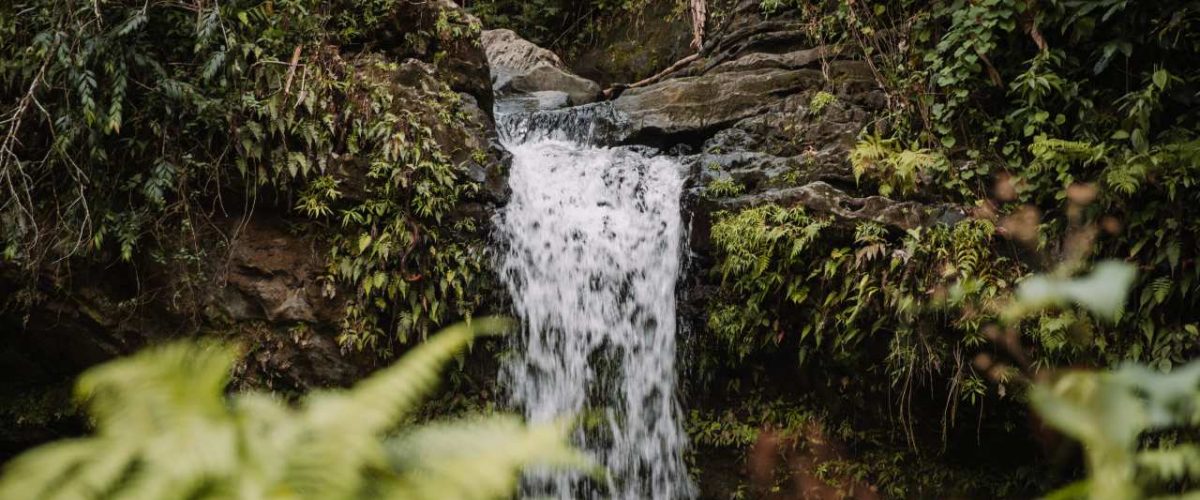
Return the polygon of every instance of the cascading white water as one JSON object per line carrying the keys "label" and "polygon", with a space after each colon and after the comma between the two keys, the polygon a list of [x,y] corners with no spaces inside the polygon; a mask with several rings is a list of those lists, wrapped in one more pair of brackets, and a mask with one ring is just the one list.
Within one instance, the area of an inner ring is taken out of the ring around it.
{"label": "cascading white water", "polygon": [[502,139],[514,156],[510,179],[512,199],[496,221],[504,247],[499,264],[523,327],[516,358],[507,363],[501,380],[532,422],[578,416],[594,425],[584,425],[576,440],[608,470],[599,483],[571,473],[540,471],[526,478],[526,494],[559,498],[681,499],[696,496],[681,455],[686,443],[675,393],[676,282],[680,272],[683,234],[679,204],[683,180],[680,164],[666,156],[654,156],[646,149],[589,145],[606,123],[603,106],[499,117]]}

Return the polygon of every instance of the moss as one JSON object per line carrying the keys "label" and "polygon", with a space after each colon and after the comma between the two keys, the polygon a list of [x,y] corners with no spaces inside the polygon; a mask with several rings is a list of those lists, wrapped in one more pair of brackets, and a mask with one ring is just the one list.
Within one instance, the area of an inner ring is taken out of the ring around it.
{"label": "moss", "polygon": [[809,103],[809,112],[813,115],[818,116],[822,115],[827,107],[838,103],[838,98],[834,95],[825,91],[820,91],[814,94]]}

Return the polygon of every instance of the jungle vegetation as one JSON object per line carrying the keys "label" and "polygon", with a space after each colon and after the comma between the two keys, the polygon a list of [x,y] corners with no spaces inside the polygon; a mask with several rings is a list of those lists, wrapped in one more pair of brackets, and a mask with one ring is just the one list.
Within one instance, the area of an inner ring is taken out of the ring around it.
{"label": "jungle vegetation", "polygon": [[[478,191],[478,184],[436,139],[465,127],[474,119],[463,112],[459,96],[441,81],[423,93],[391,81],[403,59],[451,52],[466,34],[479,32],[478,23],[452,10],[431,10],[427,21],[407,20],[395,12],[423,12],[397,0],[339,3],[313,0],[166,4],[131,1],[9,1],[0,7],[0,93],[4,101],[1,150],[0,257],[31,279],[11,301],[29,305],[44,299],[47,291],[36,283],[51,275],[59,288],[69,288],[70,266],[89,262],[118,269],[153,263],[174,271],[165,278],[173,307],[186,316],[211,286],[212,270],[202,266],[214,249],[199,242],[234,238],[221,224],[270,208],[311,218],[317,226],[328,226],[327,281],[345,286],[354,293],[338,338],[344,347],[386,354],[409,339],[419,339],[447,320],[471,315],[484,288],[482,251],[471,219],[451,215]],[[346,186],[347,171],[361,172],[362,182]],[[390,59],[360,49],[379,44]],[[390,30],[407,25],[425,29],[397,34]],[[120,307],[135,309],[142,304],[136,297]],[[386,34],[388,39],[366,40],[366,34]]]}
{"label": "jungle vegetation", "polygon": [[[708,273],[720,288],[700,323],[705,334],[692,369],[746,403],[739,409],[693,412],[688,431],[699,446],[750,447],[767,427],[796,438],[814,423],[847,444],[854,458],[825,465],[828,475],[866,479],[890,497],[931,497],[948,490],[965,495],[1137,498],[1187,494],[1200,476],[1200,452],[1195,443],[1200,345],[1200,186],[1200,4],[1189,0],[874,0],[828,1],[762,0],[764,14],[802,18],[812,45],[831,45],[870,63],[889,110],[862,133],[848,158],[861,187],[895,199],[956,204],[971,211],[964,222],[902,232],[865,222],[840,232],[826,218],[799,208],[770,205],[719,214],[712,231],[717,258]],[[470,124],[458,95],[444,87],[413,95],[386,81],[398,63],[350,50],[380,44],[400,55],[444,53],[464,34],[482,29],[469,19],[440,14],[427,29],[378,41],[398,0],[180,2],[16,0],[0,6],[0,260],[31,279],[4,307],[28,307],[45,299],[47,278],[64,289],[74,266],[134,267],[149,260],[176,269],[170,290],[184,306],[209,283],[201,239],[213,237],[214,219],[270,205],[328,227],[327,277],[352,291],[350,312],[337,335],[344,348],[387,357],[455,317],[469,317],[483,300],[486,262],[471,219],[454,216],[480,188],[434,139],[439,133]],[[88,372],[78,387],[90,400],[96,435],[42,449],[12,463],[0,495],[99,488],[135,498],[160,490],[213,496],[229,491],[280,491],[280,495],[358,497],[390,491],[420,499],[425,489],[462,486],[445,465],[464,459],[495,472],[482,498],[507,495],[515,469],[536,456],[462,456],[477,439],[553,444],[549,457],[574,461],[559,444],[560,429],[529,428],[507,418],[421,428],[404,422],[444,355],[470,336],[457,329],[428,341],[396,367],[346,393],[315,395],[295,408],[258,393],[222,396],[234,351],[213,344],[168,346]],[[486,26],[505,26],[568,55],[609,17],[635,12],[651,0],[465,1]],[[1043,426],[1030,420],[1030,407],[1050,426],[1086,446],[1055,466],[995,444],[1014,435],[1035,442]],[[813,397],[758,387],[779,372],[833,374]],[[194,461],[159,463],[164,451],[193,436],[168,431],[194,424],[214,448]],[[344,425],[337,415],[369,397],[381,412],[371,426]],[[330,173],[349,164],[364,167],[370,182],[347,187]],[[983,467],[963,467],[958,455],[995,454]],[[742,186],[726,182],[707,187],[714,197],[738,193]],[[337,470],[312,469],[340,453],[352,453]],[[888,413],[865,411],[854,402],[887,400]],[[431,470],[416,468],[411,457],[437,451]],[[838,103],[828,91],[810,105],[814,113]],[[733,3],[714,1],[708,6],[715,24]],[[56,480],[70,466],[87,472],[68,482]],[[295,64],[295,53],[320,64]]]}
{"label": "jungle vegetation", "polygon": [[[1198,232],[1200,121],[1197,115],[1200,6],[1192,2],[982,0],[978,1],[762,2],[762,9],[805,19],[812,43],[845,47],[869,62],[877,83],[887,93],[889,113],[864,130],[849,157],[859,184],[891,198],[960,204],[972,214],[966,221],[899,234],[870,223],[859,224],[849,239],[828,228],[828,221],[800,209],[772,206],[725,214],[712,229],[721,257],[712,271],[720,277],[722,298],[709,312],[707,328],[724,341],[726,354],[712,362],[734,366],[788,354],[818,370],[846,374],[852,382],[833,390],[859,398],[886,397],[895,403],[892,415],[878,417],[903,430],[880,433],[849,410],[820,410],[817,419],[862,450],[887,450],[902,441],[914,455],[955,461],[956,441],[977,441],[991,433],[1036,432],[1019,408],[1032,401],[1050,424],[1085,442],[1085,454],[1095,471],[1120,461],[1123,473],[1098,473],[1097,478],[1124,482],[1134,470],[1173,471],[1158,478],[1186,491],[1187,446],[1160,462],[1131,451],[1154,441],[1160,424],[1190,422],[1197,387],[1188,367],[1177,370],[1177,388],[1149,373],[1172,371],[1200,354]],[[1130,301],[1106,316],[1080,306],[1062,305],[1014,318],[1004,317],[1014,290],[1036,272],[1064,278],[1088,270],[1097,259],[1119,259],[1137,268]],[[948,488],[971,495],[1028,496],[1062,480],[1003,464],[923,482],[910,480],[873,452],[875,463],[851,467],[853,475],[895,479],[889,493],[898,496],[928,496]],[[1055,387],[1094,406],[1065,416],[1064,406],[1047,403],[1044,390],[1029,390],[1024,373],[1047,377],[1065,367],[1113,368],[1139,362],[1112,374],[1063,377]],[[1179,407],[1172,412],[1116,416],[1097,408],[1108,404],[1134,408],[1134,400]],[[1093,498],[1133,498],[1144,492],[1098,485],[1090,491]],[[1099,449],[1121,449],[1121,457],[1096,458]],[[1005,455],[994,441],[988,454]]]}

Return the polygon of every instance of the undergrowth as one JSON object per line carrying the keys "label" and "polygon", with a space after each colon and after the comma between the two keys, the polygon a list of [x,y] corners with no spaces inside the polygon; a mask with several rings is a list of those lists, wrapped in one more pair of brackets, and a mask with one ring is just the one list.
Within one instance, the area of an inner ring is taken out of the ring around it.
{"label": "undergrowth", "polygon": [[[49,293],[69,292],[71,267],[90,261],[137,273],[160,268],[175,297],[168,307],[185,317],[221,278],[212,265],[254,211],[294,214],[313,220],[306,228],[328,242],[326,295],[348,294],[349,302],[338,340],[347,348],[388,354],[396,343],[423,337],[431,328],[455,317],[468,316],[478,303],[484,258],[471,220],[456,213],[479,190],[453,148],[470,122],[458,95],[438,79],[402,82],[426,69],[391,62],[417,56],[436,65],[479,33],[480,25],[459,11],[423,6],[402,0],[375,0],[361,4],[291,0],[270,2],[170,3],[19,0],[0,6],[0,93],[3,140],[0,144],[0,257],[32,280],[16,298],[25,308]],[[362,52],[365,44],[386,46],[392,58]],[[403,30],[388,41],[377,36],[395,28]],[[431,17],[421,21],[404,20],[415,13]],[[50,275],[55,287],[41,286]]]}
{"label": "undergrowth", "polygon": [[[1200,323],[1192,313],[1200,300],[1200,271],[1195,254],[1200,245],[1200,130],[1195,95],[1200,82],[1199,10],[1189,2],[962,1],[922,2],[902,0],[855,2],[761,2],[767,17],[800,19],[812,44],[835,44],[867,62],[889,106],[861,134],[846,159],[865,194],[954,208],[963,214],[912,227],[867,220],[835,219],[797,207],[768,205],[716,214],[712,235],[716,260],[708,273],[719,285],[706,316],[712,347],[698,363],[712,370],[748,370],[757,364],[791,358],[791,368],[848,374],[853,396],[885,401],[874,415],[894,424],[882,439],[894,453],[938,453],[955,429],[968,424],[1031,434],[1022,410],[1028,386],[1017,367],[979,366],[979,356],[997,356],[998,345],[1020,345],[1022,370],[1044,374],[1065,366],[1107,368],[1133,361],[1166,371],[1200,355]],[[1129,302],[1111,319],[1065,303],[1020,319],[1006,338],[994,329],[1015,289],[1035,272],[1067,277],[1090,269],[1092,260],[1105,258],[1127,261],[1139,270]],[[860,432],[870,429],[859,413],[828,414],[829,423],[852,422]],[[887,484],[886,474],[878,469],[865,475]],[[940,415],[922,414],[922,407],[941,408]],[[815,100],[809,107],[818,118],[821,108]]]}

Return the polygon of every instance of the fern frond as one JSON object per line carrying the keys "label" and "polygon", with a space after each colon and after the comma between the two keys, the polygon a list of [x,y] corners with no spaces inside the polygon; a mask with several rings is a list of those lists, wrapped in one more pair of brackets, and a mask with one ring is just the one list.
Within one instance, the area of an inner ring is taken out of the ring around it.
{"label": "fern frond", "polygon": [[526,466],[561,467],[584,470],[596,468],[585,455],[565,444],[571,428],[567,421],[527,426],[515,417],[504,416],[429,425],[390,443],[390,457],[395,467],[405,471],[383,496],[411,500],[438,500],[446,498],[465,500],[481,500],[507,498],[516,488],[520,470]]}
{"label": "fern frond", "polygon": [[85,403],[98,428],[106,434],[135,434],[140,436],[150,431],[171,428],[184,420],[222,414],[225,410],[222,394],[229,381],[230,370],[236,358],[236,351],[233,347],[210,343],[185,343],[181,342],[151,348],[123,360],[98,366],[82,375],[76,387],[76,396]]}
{"label": "fern frond", "polygon": [[[132,357],[96,367],[82,375],[76,389],[95,419],[98,430],[97,436],[46,446],[18,459],[8,472],[0,498],[96,498],[105,496],[110,489],[119,488],[121,498],[165,498],[194,491],[207,479],[223,478],[236,474],[237,456],[236,436],[222,396],[235,355],[235,348],[211,343],[176,343],[149,349]],[[188,459],[178,459],[181,451],[186,450]]]}
{"label": "fern frond", "polygon": [[382,435],[400,422],[435,385],[438,369],[479,333],[494,333],[507,328],[507,321],[491,318],[450,328],[415,349],[393,368],[385,369],[346,394],[326,393],[308,399],[300,412],[267,394],[241,394],[228,401],[223,395],[235,349],[217,344],[173,344],[95,368],[82,378],[78,392],[87,398],[98,427],[95,436],[42,446],[11,461],[0,479],[0,500],[50,499],[79,500],[102,498],[129,500],[248,498],[340,499],[367,498],[502,498],[512,494],[520,468],[528,464],[583,466],[585,459],[566,444],[566,424],[526,427],[513,417],[429,427],[411,432],[390,452]]}
{"label": "fern frond", "polygon": [[[41,498],[47,499],[77,497],[68,493],[74,482],[79,480],[78,476],[72,477],[72,471],[78,470],[96,455],[97,448],[91,439],[76,439],[63,441],[44,446],[19,457],[6,465],[4,481],[0,482],[0,499],[9,500]],[[120,457],[113,456],[110,463],[121,463]]]}
{"label": "fern frond", "polygon": [[1171,277],[1163,276],[1155,279],[1148,284],[1143,291],[1141,302],[1147,306],[1151,301],[1154,304],[1160,304],[1166,301],[1173,289],[1174,281]]}
{"label": "fern frond", "polygon": [[[440,372],[447,362],[464,349],[476,335],[504,332],[511,322],[500,318],[483,318],[449,327],[413,349],[394,365],[375,374],[343,393],[323,393],[309,397],[302,416],[306,428],[322,430],[297,445],[288,463],[287,483],[313,498],[331,498],[356,494],[360,489],[370,487],[363,470],[387,470],[385,452],[378,439],[409,415],[426,395],[436,388]],[[339,431],[349,427],[356,429],[352,434]]]}
{"label": "fern frond", "polygon": [[422,399],[436,388],[441,368],[472,341],[477,335],[498,334],[510,329],[511,321],[502,318],[486,317],[449,327],[412,350],[394,365],[379,372],[361,382],[345,393],[334,396],[325,394],[313,399],[331,400],[309,406],[306,410],[311,421],[318,424],[354,425],[368,434],[381,434],[408,415]]}
{"label": "fern frond", "polygon": [[1137,455],[1137,464],[1140,470],[1156,481],[1166,483],[1196,478],[1200,478],[1200,446],[1192,444],[1186,444],[1167,449],[1154,449],[1143,451]]}

